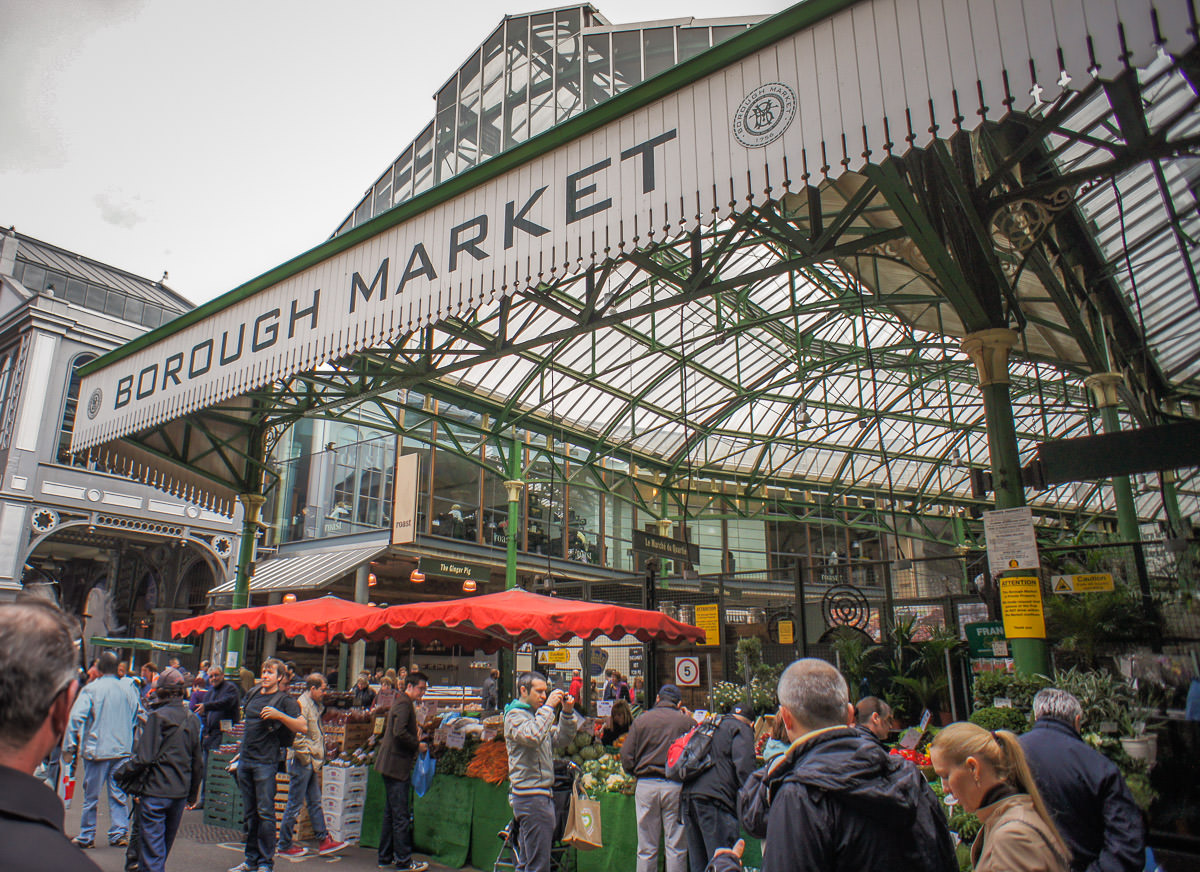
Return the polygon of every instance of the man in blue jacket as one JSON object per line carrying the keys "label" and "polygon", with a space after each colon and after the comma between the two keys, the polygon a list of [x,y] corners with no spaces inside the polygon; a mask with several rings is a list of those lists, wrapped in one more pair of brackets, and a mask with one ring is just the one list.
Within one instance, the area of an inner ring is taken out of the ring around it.
{"label": "man in blue jacket", "polygon": [[63,746],[63,764],[69,771],[78,749],[84,761],[84,795],[80,831],[74,842],[81,848],[93,848],[99,799],[102,788],[107,788],[111,823],[107,838],[110,846],[127,845],[129,820],[129,799],[112,779],[112,771],[132,753],[134,730],[140,705],[136,694],[117,677],[118,660],[111,652],[103,652],[98,659],[99,678],[91,682],[80,691],[72,708]]}
{"label": "man in blue jacket", "polygon": [[1035,696],[1033,706],[1035,725],[1019,739],[1038,787],[1064,841],[1071,851],[1073,872],[1136,872],[1144,867],[1145,832],[1141,814],[1116,764],[1084,742],[1080,736],[1082,710],[1079,702],[1071,693],[1055,688],[1045,688]]}

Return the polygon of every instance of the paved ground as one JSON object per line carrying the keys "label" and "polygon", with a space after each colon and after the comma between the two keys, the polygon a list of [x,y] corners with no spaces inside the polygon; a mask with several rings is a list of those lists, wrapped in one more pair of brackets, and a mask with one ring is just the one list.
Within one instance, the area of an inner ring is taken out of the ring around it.
{"label": "paved ground", "polygon": [[[204,825],[202,810],[185,812],[179,833],[167,863],[168,872],[222,872],[242,861],[242,843],[240,835],[236,831]],[[298,860],[276,858],[275,868],[281,872],[357,872],[377,869],[377,856],[374,849],[349,847],[333,857],[307,856]],[[106,798],[102,798],[98,814],[97,847],[87,851],[88,856],[105,872],[123,872],[125,848],[108,848],[106,836],[109,820]],[[66,813],[65,827],[68,837],[78,834],[82,803],[78,795]],[[431,864],[430,872],[451,872],[450,867]],[[429,860],[421,855],[414,855],[419,859]],[[470,866],[464,872],[472,872]]]}

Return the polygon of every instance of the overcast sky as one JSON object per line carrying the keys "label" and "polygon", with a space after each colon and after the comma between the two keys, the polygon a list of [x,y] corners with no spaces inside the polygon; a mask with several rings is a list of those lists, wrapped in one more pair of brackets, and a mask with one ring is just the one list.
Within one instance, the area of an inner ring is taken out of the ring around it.
{"label": "overcast sky", "polygon": [[[504,17],[549,7],[543,2],[355,0],[338,5],[307,0],[215,0],[187,4],[169,0],[13,0],[0,13],[0,225],[153,279],[169,270],[168,285],[198,304],[237,286],[326,239],[385,167],[433,116],[433,94]],[[753,0],[737,6],[714,0],[599,0],[596,7],[613,23],[694,16],[699,18],[772,13],[788,7],[790,0]]]}

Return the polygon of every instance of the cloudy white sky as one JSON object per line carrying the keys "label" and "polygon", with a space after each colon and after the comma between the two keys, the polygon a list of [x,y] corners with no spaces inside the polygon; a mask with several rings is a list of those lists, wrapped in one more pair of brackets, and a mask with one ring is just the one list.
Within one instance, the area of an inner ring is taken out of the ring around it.
{"label": "cloudy white sky", "polygon": [[[433,0],[356,0],[338,5],[310,0],[210,0],[201,4],[162,0],[15,0],[0,11],[0,224],[152,279],[169,270],[168,285],[198,304],[231,289],[327,238],[382,170],[433,116],[433,94],[504,16],[550,7],[546,0]],[[613,23],[693,16],[703,18],[778,12],[790,5],[789,0],[749,0],[742,4],[704,0],[597,0],[596,7]]]}

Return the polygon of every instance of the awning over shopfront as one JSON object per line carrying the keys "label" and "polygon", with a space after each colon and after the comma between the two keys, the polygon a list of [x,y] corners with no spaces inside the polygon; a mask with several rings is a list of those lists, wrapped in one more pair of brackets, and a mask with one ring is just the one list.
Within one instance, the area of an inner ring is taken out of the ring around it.
{"label": "awning over shopfront", "polygon": [[379,610],[373,606],[326,595],[318,598],[249,608],[217,611],[172,623],[172,636],[179,638],[211,630],[247,628],[278,632],[289,638],[300,638],[312,645],[324,645],[337,638],[337,634],[331,631],[331,624],[348,619],[362,619]]}
{"label": "awning over shopfront", "polygon": [[[250,594],[321,589],[333,583],[357,567],[375,558],[387,550],[387,543],[376,543],[370,544],[359,543],[339,548],[325,548],[301,555],[277,558],[259,563],[250,581]],[[234,594],[236,578],[231,578],[208,593],[210,597]]]}

